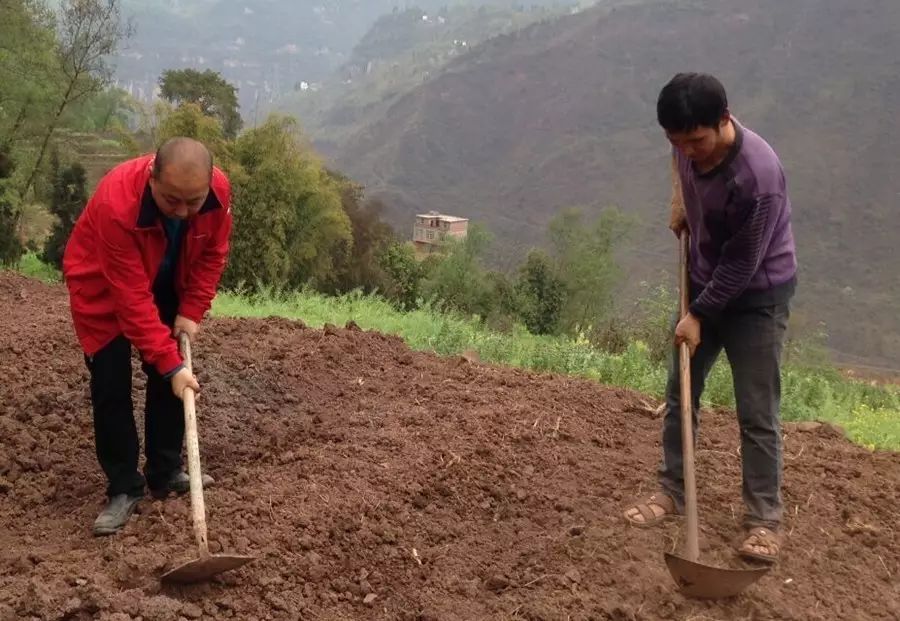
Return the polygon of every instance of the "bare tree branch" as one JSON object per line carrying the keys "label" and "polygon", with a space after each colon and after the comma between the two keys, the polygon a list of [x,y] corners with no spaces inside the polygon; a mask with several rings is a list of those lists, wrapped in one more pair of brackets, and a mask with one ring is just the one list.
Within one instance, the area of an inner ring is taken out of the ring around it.
{"label": "bare tree branch", "polygon": [[47,128],[36,162],[21,191],[23,196],[31,189],[42,164],[50,141],[62,115],[68,106],[81,98],[100,91],[110,83],[112,73],[106,59],[114,53],[122,40],[131,36],[133,32],[133,24],[121,21],[120,0],[63,0],[58,13],[59,56],[62,72],[66,79],[64,94]]}

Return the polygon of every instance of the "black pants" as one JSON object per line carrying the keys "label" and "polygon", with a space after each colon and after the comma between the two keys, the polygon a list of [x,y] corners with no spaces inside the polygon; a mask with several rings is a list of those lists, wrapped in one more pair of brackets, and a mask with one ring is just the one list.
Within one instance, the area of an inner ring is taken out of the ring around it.
{"label": "black pants", "polygon": [[145,445],[146,461],[143,475],[138,471],[139,441],[133,414],[131,344],[125,337],[120,335],[92,357],[85,357],[91,376],[90,384],[93,412],[97,456],[108,481],[107,495],[112,496],[120,494],[143,495],[145,484],[152,489],[162,489],[171,475],[181,470],[183,464],[181,455],[184,433],[183,404],[173,393],[170,381],[165,379],[150,365],[145,363],[141,366],[147,376],[145,414]]}
{"label": "black pants", "polygon": [[[743,479],[742,491],[746,510],[744,518],[745,527],[762,526],[777,530],[782,518],[782,446],[780,428],[780,400],[781,394],[780,361],[789,312],[788,304],[725,312],[718,320],[701,322],[701,342],[691,360],[691,389],[695,438],[698,425],[699,404],[707,376],[719,354],[724,348],[732,370],[737,414],[740,430]],[[663,459],[659,472],[660,486],[673,497],[679,509],[683,508],[684,491],[680,409],[680,379],[677,347],[673,353],[667,388],[667,411],[664,422],[663,439]]]}

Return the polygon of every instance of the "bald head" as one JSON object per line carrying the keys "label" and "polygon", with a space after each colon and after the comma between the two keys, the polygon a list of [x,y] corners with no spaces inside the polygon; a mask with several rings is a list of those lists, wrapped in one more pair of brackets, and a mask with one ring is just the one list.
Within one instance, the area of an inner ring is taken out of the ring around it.
{"label": "bald head", "polygon": [[157,150],[153,168],[153,176],[158,179],[169,168],[178,168],[178,174],[190,173],[195,174],[204,173],[211,179],[213,166],[213,158],[207,147],[202,143],[194,139],[185,137],[175,137],[164,142]]}
{"label": "bald head", "polygon": [[167,217],[183,219],[191,217],[199,212],[208,195],[213,171],[212,155],[203,143],[190,138],[179,137],[168,140],[159,147],[153,164],[150,185],[154,200],[162,213]]}

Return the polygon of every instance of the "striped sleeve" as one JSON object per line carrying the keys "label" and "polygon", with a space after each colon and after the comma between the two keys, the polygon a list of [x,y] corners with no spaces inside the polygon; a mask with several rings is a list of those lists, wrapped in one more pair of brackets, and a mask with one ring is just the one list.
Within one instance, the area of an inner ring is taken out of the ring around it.
{"label": "striped sleeve", "polygon": [[761,264],[773,235],[775,226],[785,205],[785,198],[783,194],[770,193],[757,195],[750,204],[746,218],[736,233],[723,245],[720,259],[710,281],[701,293],[690,306],[690,312],[701,319],[711,319],[717,317],[724,309],[728,303],[742,293]]}

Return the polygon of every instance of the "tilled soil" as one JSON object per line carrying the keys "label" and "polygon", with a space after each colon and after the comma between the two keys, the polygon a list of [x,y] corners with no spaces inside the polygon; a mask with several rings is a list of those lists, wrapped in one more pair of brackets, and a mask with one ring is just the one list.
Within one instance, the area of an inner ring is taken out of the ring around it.
{"label": "tilled soil", "polygon": [[[86,619],[162,621],[183,619],[622,620],[682,619],[763,620],[900,619],[900,543],[897,536],[900,496],[900,459],[893,453],[871,453],[848,442],[833,427],[786,425],[784,489],[786,512],[783,561],[740,597],[720,603],[682,598],[664,566],[663,551],[681,551],[683,527],[678,521],[650,531],[627,527],[620,516],[627,501],[654,488],[661,422],[648,398],[588,381],[490,366],[464,358],[442,358],[409,350],[400,339],[350,327],[314,330],[283,319],[208,321],[195,350],[195,365],[203,389],[198,402],[203,466],[218,482],[205,493],[212,550],[257,555],[255,562],[202,586],[162,587],[159,575],[196,555],[187,497],[147,502],[118,536],[96,539],[89,529],[104,500],[105,481],[95,458],[86,369],[71,328],[65,289],[0,272],[0,619]],[[743,566],[734,554],[741,518],[739,441],[733,412],[705,412],[697,452],[703,561],[725,567]],[[142,411],[143,374],[135,363],[136,412]]]}

